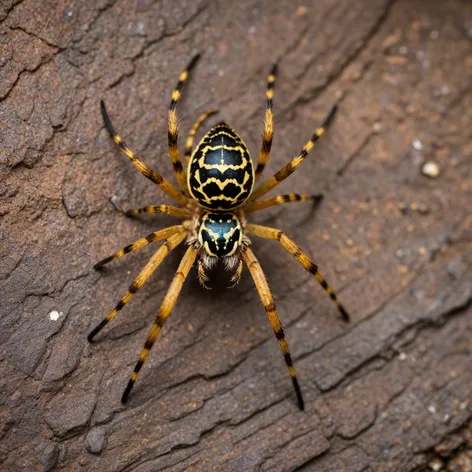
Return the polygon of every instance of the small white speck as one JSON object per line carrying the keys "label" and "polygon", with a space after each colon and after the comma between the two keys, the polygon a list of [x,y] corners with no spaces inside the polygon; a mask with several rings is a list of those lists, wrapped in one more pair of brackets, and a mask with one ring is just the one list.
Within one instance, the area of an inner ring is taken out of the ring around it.
{"label": "small white speck", "polygon": [[399,53],[403,55],[404,55],[408,53],[408,48],[405,46],[401,46],[399,49]]}
{"label": "small white speck", "polygon": [[421,150],[423,149],[423,145],[421,141],[419,139],[415,138],[414,140],[413,138],[412,144],[413,148],[417,150]]}
{"label": "small white speck", "polygon": [[408,358],[407,357],[406,353],[402,352],[401,352],[398,357],[400,361],[404,361]]}
{"label": "small white speck", "polygon": [[416,52],[416,56],[418,60],[420,60],[424,59],[425,55],[425,52],[423,50],[419,50]]}
{"label": "small white speck", "polygon": [[448,86],[446,85],[442,85],[440,89],[440,93],[443,95],[448,95],[450,92],[450,90]]}
{"label": "small white speck", "polygon": [[431,178],[435,178],[439,176],[440,170],[438,165],[434,162],[428,161],[423,165],[422,169],[422,173],[426,176]]}
{"label": "small white speck", "polygon": [[450,416],[449,414],[445,414],[443,418],[443,422],[446,423],[450,420]]}
{"label": "small white speck", "polygon": [[73,11],[74,10],[71,9],[67,10],[66,15],[69,19],[70,18],[73,16]]}
{"label": "small white speck", "polygon": [[431,30],[430,37],[431,39],[435,40],[439,38],[439,32],[437,30],[433,30],[432,32]]}
{"label": "small white speck", "polygon": [[140,35],[141,36],[145,36],[145,25],[143,21],[138,21],[136,25],[136,34]]}
{"label": "small white speck", "polygon": [[255,26],[250,26],[248,30],[248,33],[252,35],[255,34],[256,30]]}
{"label": "small white speck", "polygon": [[463,410],[465,410],[467,407],[467,402],[462,402],[460,405],[460,409]]}
{"label": "small white speck", "polygon": [[59,312],[55,310],[54,310],[49,313],[50,320],[55,321],[56,321],[60,318],[59,317],[63,315],[63,312]]}
{"label": "small white speck", "polygon": [[433,414],[437,413],[436,412],[436,407],[433,405],[429,405],[428,407],[428,411]]}

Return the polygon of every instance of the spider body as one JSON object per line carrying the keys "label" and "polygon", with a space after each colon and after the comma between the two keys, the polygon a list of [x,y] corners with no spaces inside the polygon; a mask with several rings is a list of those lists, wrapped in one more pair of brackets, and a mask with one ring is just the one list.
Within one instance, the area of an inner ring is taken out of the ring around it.
{"label": "spider body", "polygon": [[242,205],[250,195],[254,184],[254,170],[251,158],[246,145],[235,131],[225,123],[220,123],[209,131],[198,144],[190,160],[188,172],[188,185],[191,196],[203,207],[215,211],[227,211]]}
{"label": "spider body", "polygon": [[219,259],[223,257],[231,257],[242,243],[243,229],[237,216],[233,213],[213,213],[205,212],[201,218],[198,233],[198,241],[208,256]]}
{"label": "spider body", "polygon": [[247,223],[246,215],[272,206],[298,201],[320,201],[321,195],[290,194],[260,199],[297,169],[329,125],[336,111],[335,106],[299,153],[277,172],[254,190],[254,185],[260,177],[269,158],[273,134],[273,102],[276,65],[272,69],[267,82],[265,119],[262,145],[259,153],[255,172],[247,147],[237,133],[224,123],[219,124],[206,133],[192,153],[192,147],[196,133],[205,120],[216,112],[210,111],[199,116],[192,127],[186,142],[185,155],[188,164],[185,172],[178,146],[178,119],[176,109],[182,88],[198,58],[196,55],[181,75],[172,95],[168,118],[168,136],[169,154],[180,189],[151,168],[128,147],[114,129],[103,102],[101,108],[105,124],[112,138],[139,171],[176,202],[177,206],[161,204],[128,211],[126,215],[166,213],[181,220],[180,224],[156,231],[132,243],[96,264],[97,269],[110,262],[154,242],[164,241],[135,279],[112,311],[88,335],[89,342],[126,306],[171,251],[184,242],[188,246],[158,312],[122,398],[122,403],[126,402],[141,369],[165,322],[172,312],[183,285],[193,265],[197,263],[200,282],[204,285],[208,278],[207,271],[219,260],[223,260],[227,269],[235,270],[232,280],[237,283],[245,266],[252,277],[283,355],[297,398],[300,409],[304,409],[304,402],[285,336],[266,277],[252,249],[248,234],[276,241],[315,278],[337,306],[344,320],[348,322],[349,316],[332,289],[320,273],[317,266],[299,246],[278,229]]}

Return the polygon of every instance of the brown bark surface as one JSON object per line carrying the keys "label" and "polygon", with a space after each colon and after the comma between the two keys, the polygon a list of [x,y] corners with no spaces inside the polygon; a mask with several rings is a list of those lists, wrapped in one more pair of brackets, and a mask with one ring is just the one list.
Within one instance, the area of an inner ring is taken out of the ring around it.
{"label": "brown bark surface", "polygon": [[[0,0],[0,281],[1,289],[0,346],[0,470],[5,471],[295,471],[421,471],[438,453],[438,444],[448,444],[451,450],[464,448],[472,409],[472,287],[471,144],[472,3],[465,0],[372,0],[234,1],[110,0],[82,1]],[[273,61],[279,62],[274,149],[265,176],[277,170],[301,148],[334,102],[340,107],[332,127],[295,174],[280,187],[281,192],[324,193],[324,201],[314,213],[306,203],[292,204],[259,213],[250,220],[281,228],[312,256],[353,316],[346,326],[315,280],[272,241],[254,240],[253,248],[267,274],[285,327],[306,401],[306,412],[298,411],[291,384],[266,316],[247,271],[238,287],[227,291],[224,276],[214,274],[211,291],[200,288],[194,270],[125,407],[119,400],[183,250],[175,252],[92,346],[85,335],[109,312],[152,253],[150,247],[114,263],[100,274],[92,270],[93,263],[140,237],[173,223],[173,218],[157,215],[133,220],[116,211],[169,201],[114,148],[102,124],[98,99],[105,98],[114,124],[130,146],[162,174],[173,178],[167,151],[167,106],[179,72],[195,52],[203,53],[180,107],[182,140],[197,114],[215,107],[221,111],[211,124],[223,118],[239,132],[256,157],[260,145],[266,76]],[[420,172],[424,161],[437,162],[441,174],[432,180]]]}

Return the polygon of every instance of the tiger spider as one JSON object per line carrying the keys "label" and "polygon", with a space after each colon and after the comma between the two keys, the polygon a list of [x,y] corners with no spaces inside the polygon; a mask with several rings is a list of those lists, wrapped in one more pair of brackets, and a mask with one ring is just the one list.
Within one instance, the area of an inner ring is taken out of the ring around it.
{"label": "tiger spider", "polygon": [[181,96],[182,87],[199,58],[197,54],[182,73],[173,92],[168,114],[168,138],[169,154],[180,190],[150,167],[130,150],[114,129],[102,99],[101,110],[105,125],[114,141],[140,172],[176,201],[179,206],[157,205],[128,211],[126,215],[165,213],[181,219],[181,224],[162,229],[136,241],[96,264],[95,269],[155,241],[164,241],[130,286],[127,292],[108,315],[87,337],[90,342],[118,313],[144,284],[170,252],[185,241],[188,246],[160,308],[121,400],[125,403],[149,352],[174,306],[190,270],[197,259],[199,281],[204,285],[208,278],[206,272],[222,258],[227,269],[234,270],[232,282],[238,283],[245,263],[252,277],[282,351],[295,391],[300,409],[304,410],[304,402],[283,329],[265,276],[258,261],[250,247],[251,242],[245,233],[277,241],[309,272],[313,275],[337,306],[344,320],[349,322],[349,316],[326,281],[319,272],[317,267],[302,250],[280,230],[246,222],[245,214],[288,202],[312,200],[320,197],[303,194],[280,195],[266,199],[260,199],[296,170],[332,121],[337,108],[333,107],[321,126],[316,131],[297,156],[253,191],[254,184],[260,177],[269,159],[273,135],[273,97],[277,66],[273,66],[267,81],[265,117],[262,146],[259,153],[255,171],[246,145],[235,131],[223,122],[212,128],[192,151],[195,134],[205,120],[217,112],[212,110],[200,115],[195,122],[186,141],[185,153],[187,164],[187,172],[183,169],[178,144],[178,120],[176,108]]}

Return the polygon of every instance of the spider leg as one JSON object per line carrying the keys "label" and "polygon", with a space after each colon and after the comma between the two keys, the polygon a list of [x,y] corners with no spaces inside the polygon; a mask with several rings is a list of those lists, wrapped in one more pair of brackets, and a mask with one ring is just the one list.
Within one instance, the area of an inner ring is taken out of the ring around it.
{"label": "spider leg", "polygon": [[146,177],[153,182],[169,196],[182,205],[186,205],[187,198],[173,185],[166,179],[154,170],[146,163],[137,156],[134,153],[125,143],[115,130],[108,115],[104,101],[100,100],[101,110],[105,124],[105,125],[113,140],[141,173]]}
{"label": "spider leg", "polygon": [[254,281],[255,285],[268,316],[270,322],[283,354],[295,391],[300,409],[304,411],[304,401],[290,354],[288,344],[285,338],[283,327],[277,313],[271,292],[265,276],[259,263],[252,250],[248,246],[242,253],[243,259]]}
{"label": "spider leg", "polygon": [[231,288],[236,286],[239,282],[242,274],[243,268],[243,261],[240,259],[239,258],[238,265],[234,274],[231,278],[230,280],[232,283],[233,284],[229,287]]}
{"label": "spider leg", "polygon": [[258,156],[255,174],[255,180],[257,181],[260,177],[269,159],[272,144],[273,134],[273,103],[274,89],[277,71],[277,65],[274,64],[268,77],[266,95],[266,106],[264,123],[263,140],[261,149]]}
{"label": "spider leg", "polygon": [[268,199],[253,201],[247,204],[244,208],[245,213],[249,213],[261,210],[269,207],[283,204],[289,202],[295,202],[312,200],[316,206],[322,201],[323,195],[321,194],[311,195],[303,194],[299,194],[289,193],[291,194],[278,195]]}
{"label": "spider leg", "polygon": [[88,336],[88,341],[92,342],[94,337],[113,319],[132,298],[133,296],[147,281],[169,253],[182,242],[186,237],[186,232],[183,230],[171,235],[154,254],[130,286],[128,290],[115,307],[102,322],[93,329]]}
{"label": "spider leg", "polygon": [[338,106],[334,106],[329,113],[320,127],[315,132],[310,140],[305,145],[300,153],[287,164],[283,167],[272,177],[260,185],[251,195],[250,200],[252,201],[264,195],[277,186],[281,182],[291,175],[299,166],[314,146],[316,141],[323,135],[333,119]]}
{"label": "spider leg", "polygon": [[190,72],[196,64],[200,56],[201,55],[195,55],[192,59],[184,71],[180,74],[178,83],[172,93],[168,116],[168,140],[169,154],[173,167],[174,173],[180,186],[184,193],[188,194],[188,189],[187,184],[186,173],[183,167],[180,156],[180,151],[178,145],[178,126],[177,105],[181,97],[181,91],[185,82],[188,78]]}
{"label": "spider leg", "polygon": [[121,399],[122,403],[126,402],[136,380],[139,372],[143,365],[151,349],[165,322],[171,313],[179,295],[188,274],[194,263],[197,253],[193,246],[189,246],[177,270],[160,308],[154,323],[150,331],[141,354]]}
{"label": "spider leg", "polygon": [[180,232],[184,229],[182,225],[176,225],[154,232],[143,238],[141,238],[116,252],[112,255],[105,258],[94,265],[94,269],[99,269],[108,263],[119,258],[120,258],[129,253],[138,250],[147,245],[153,242],[160,241],[168,238],[176,233]]}
{"label": "spider leg", "polygon": [[168,205],[163,205],[151,206],[153,205],[135,209],[130,209],[124,213],[128,216],[134,216],[138,214],[144,214],[163,213],[183,219],[191,217],[191,214],[187,209],[183,208],[176,207]]}
{"label": "spider leg", "polygon": [[319,271],[317,266],[296,243],[285,235],[285,233],[277,229],[253,224],[247,224],[246,230],[257,236],[267,239],[270,239],[279,241],[283,248],[293,256],[306,270],[312,274],[337,306],[340,313],[344,321],[349,321],[350,317],[345,309],[330,286]]}
{"label": "spider leg", "polygon": [[199,116],[193,125],[190,131],[186,141],[185,152],[185,156],[186,164],[189,164],[192,152],[192,148],[196,133],[205,120],[217,113],[218,113],[218,110],[211,110],[204,113]]}

